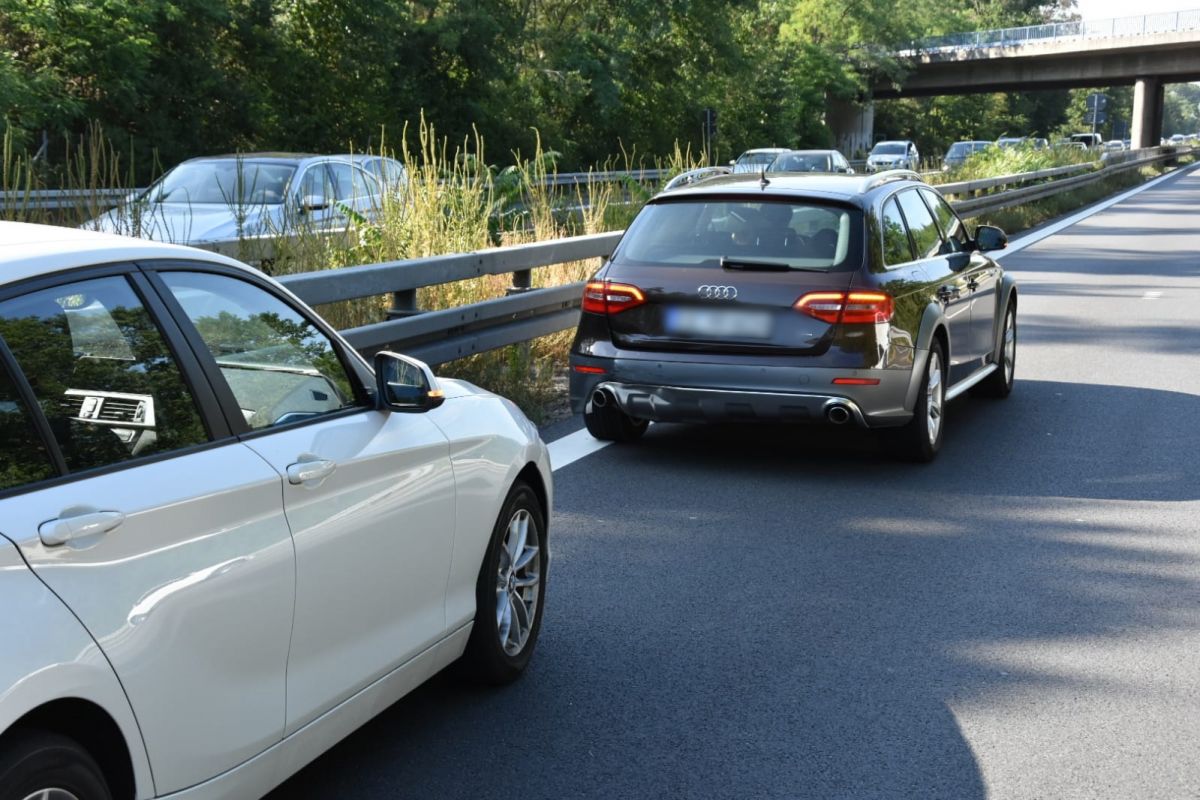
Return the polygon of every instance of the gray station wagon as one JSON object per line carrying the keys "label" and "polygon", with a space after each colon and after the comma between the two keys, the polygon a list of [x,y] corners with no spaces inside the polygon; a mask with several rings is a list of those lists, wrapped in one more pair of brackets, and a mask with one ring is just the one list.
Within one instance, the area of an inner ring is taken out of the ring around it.
{"label": "gray station wagon", "polygon": [[1017,291],[1013,279],[985,252],[1005,248],[1008,240],[1000,229],[981,225],[971,231],[938,193],[912,172],[897,170],[866,177],[777,175],[717,177],[655,198],[645,206],[584,292],[581,319],[571,351],[570,401],[595,437],[625,442],[641,436],[649,421],[754,421],[849,423],[882,432],[903,457],[928,462],[942,446],[946,402],[970,389],[979,394],[1005,398],[1012,390],[1015,364]]}

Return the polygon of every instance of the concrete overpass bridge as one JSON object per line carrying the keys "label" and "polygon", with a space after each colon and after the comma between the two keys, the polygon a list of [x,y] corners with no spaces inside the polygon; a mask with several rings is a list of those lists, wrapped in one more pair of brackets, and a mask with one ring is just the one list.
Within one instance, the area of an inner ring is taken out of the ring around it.
{"label": "concrete overpass bridge", "polygon": [[[1096,87],[1130,84],[1135,86],[1132,133],[1133,147],[1156,146],[1162,134],[1163,88],[1165,84],[1200,80],[1200,10],[1093,21],[1080,21],[950,35],[927,40],[900,54],[911,69],[901,83],[880,80],[872,88],[873,99],[942,95]],[[861,138],[865,132],[870,147],[872,115],[868,109],[841,109],[831,112],[830,124],[841,143],[853,150],[862,146]]]}

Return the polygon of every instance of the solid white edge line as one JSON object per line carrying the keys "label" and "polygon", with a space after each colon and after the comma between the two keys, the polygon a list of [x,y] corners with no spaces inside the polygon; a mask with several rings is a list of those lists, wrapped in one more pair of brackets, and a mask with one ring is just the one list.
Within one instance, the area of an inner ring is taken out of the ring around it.
{"label": "solid white edge line", "polygon": [[549,452],[552,472],[557,470],[596,452],[613,443],[595,439],[585,428],[551,442],[547,445]]}
{"label": "solid white edge line", "polygon": [[1083,211],[1061,220],[1011,242],[1006,249],[991,256],[995,261],[1017,252],[1105,210],[1166,180],[1196,170],[1194,166],[1175,170],[1109,199],[1101,202]]}
{"label": "solid white edge line", "polygon": [[[1098,204],[1084,211],[1071,216],[1012,242],[1007,249],[992,256],[996,260],[1023,249],[1158,184],[1167,179],[1197,168],[1173,171]],[[609,446],[612,442],[596,440],[585,428],[548,443],[552,471],[556,471]]]}

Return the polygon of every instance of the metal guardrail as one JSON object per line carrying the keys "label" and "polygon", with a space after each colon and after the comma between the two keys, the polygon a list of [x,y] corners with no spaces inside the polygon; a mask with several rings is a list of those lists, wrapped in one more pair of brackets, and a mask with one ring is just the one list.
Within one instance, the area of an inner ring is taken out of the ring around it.
{"label": "metal guardrail", "polygon": [[1035,43],[1080,39],[1094,39],[1182,32],[1200,29],[1200,9],[1096,20],[1083,20],[943,35],[914,42],[910,47],[911,51],[925,52],[948,49],[968,49],[1018,46]]}
{"label": "metal guardrail", "polygon": [[[393,306],[399,318],[342,331],[352,345],[366,353],[393,347],[437,364],[573,328],[578,321],[583,282],[529,290],[531,270],[546,266],[608,256],[624,234],[619,231],[487,250],[285,276],[280,281],[311,305],[393,293]],[[950,202],[962,216],[975,216],[1063,192],[1127,169],[1172,158],[1195,150],[1154,149],[1133,152],[1131,159],[1097,169],[1093,163],[933,187],[950,196],[1008,186],[1033,183],[1020,188]],[[510,273],[514,274],[512,295],[449,309],[418,313],[413,304],[417,288],[487,275]]]}

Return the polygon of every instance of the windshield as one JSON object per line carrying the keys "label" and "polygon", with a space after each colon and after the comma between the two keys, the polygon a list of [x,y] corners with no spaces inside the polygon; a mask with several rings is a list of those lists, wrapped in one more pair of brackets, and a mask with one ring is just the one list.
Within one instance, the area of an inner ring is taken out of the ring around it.
{"label": "windshield", "polygon": [[785,154],[779,156],[773,163],[771,167],[772,171],[791,172],[824,172],[831,171],[830,156],[823,154]]}
{"label": "windshield", "polygon": [[628,230],[613,258],[616,263],[693,266],[748,265],[769,265],[783,269],[834,270],[853,260],[861,237],[861,212],[850,208],[804,201],[799,202],[726,199],[697,199],[654,203],[645,207]]}
{"label": "windshield", "polygon": [[247,161],[236,159],[222,159],[210,161],[190,162],[179,165],[168,173],[146,193],[147,200],[155,202],[198,204],[245,205],[269,205],[282,203],[289,182],[296,169],[296,165]]}
{"label": "windshield", "polygon": [[973,151],[973,143],[960,142],[952,145],[948,151],[948,155],[953,156],[967,155]]}
{"label": "windshield", "polygon": [[871,151],[871,155],[903,155],[907,153],[907,148],[905,144],[896,142],[890,143],[878,143]]}
{"label": "windshield", "polygon": [[779,153],[769,152],[764,153],[744,153],[737,160],[734,167],[734,172],[741,172],[758,171],[770,165]]}

